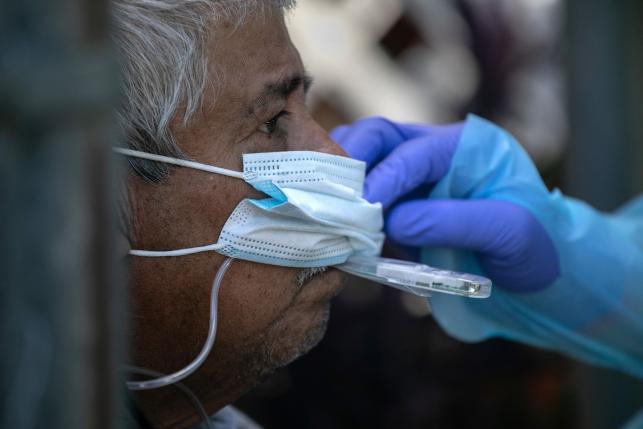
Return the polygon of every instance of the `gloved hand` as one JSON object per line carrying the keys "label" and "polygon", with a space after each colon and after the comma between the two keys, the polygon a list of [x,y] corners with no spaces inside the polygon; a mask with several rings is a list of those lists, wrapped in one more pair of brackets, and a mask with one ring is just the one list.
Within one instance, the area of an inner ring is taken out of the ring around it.
{"label": "gloved hand", "polygon": [[[605,214],[578,200],[547,189],[529,157],[512,136],[492,123],[471,115],[463,125],[440,127],[396,124],[382,119],[368,119],[335,131],[333,135],[351,155],[369,163],[366,198],[381,201],[386,205],[386,228],[389,236],[399,242],[421,247],[421,261],[435,266],[476,273],[485,272],[497,284],[490,298],[482,300],[460,298],[441,294],[433,294],[430,299],[433,317],[447,333],[466,342],[498,337],[556,350],[591,363],[620,369],[643,378],[643,199],[643,195],[615,213]],[[432,246],[454,246],[449,249]]]}
{"label": "gloved hand", "polygon": [[[495,284],[508,290],[529,292],[547,288],[560,274],[558,255],[551,239],[539,221],[523,206],[496,198],[493,192],[482,195],[465,195],[465,199],[430,200],[426,198],[431,187],[440,181],[449,171],[463,128],[463,123],[441,126],[433,126],[397,123],[381,118],[373,117],[337,128],[331,132],[331,137],[339,143],[351,157],[366,161],[368,174],[365,183],[365,198],[372,202],[381,202],[385,210],[386,232],[389,239],[401,245],[421,247],[451,247],[475,252],[481,268]],[[477,183],[459,184],[464,188],[475,189]]]}

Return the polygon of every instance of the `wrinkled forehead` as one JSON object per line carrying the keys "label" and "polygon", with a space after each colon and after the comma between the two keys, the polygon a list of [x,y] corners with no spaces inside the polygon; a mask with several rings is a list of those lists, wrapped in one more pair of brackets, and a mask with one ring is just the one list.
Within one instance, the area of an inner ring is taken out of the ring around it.
{"label": "wrinkled forehead", "polygon": [[211,90],[215,91],[212,97],[205,97],[204,106],[219,109],[241,111],[247,110],[248,104],[267,86],[288,76],[303,75],[303,66],[298,52],[291,42],[282,13],[276,11],[270,14],[249,16],[241,25],[231,22],[224,22],[215,24],[208,43],[209,74],[211,83],[206,90],[206,94]]}

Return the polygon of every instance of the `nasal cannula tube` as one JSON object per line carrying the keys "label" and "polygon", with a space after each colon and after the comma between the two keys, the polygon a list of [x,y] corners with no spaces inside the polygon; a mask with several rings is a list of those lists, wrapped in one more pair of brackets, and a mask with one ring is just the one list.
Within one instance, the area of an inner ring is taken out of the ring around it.
{"label": "nasal cannula tube", "polygon": [[423,297],[428,297],[432,292],[436,292],[473,298],[487,298],[491,295],[492,282],[487,278],[476,275],[434,268],[423,264],[378,257],[352,257],[346,262],[334,267],[347,273],[402,290]]}
{"label": "nasal cannula tube", "polygon": [[126,384],[130,390],[145,390],[163,387],[172,384],[185,378],[191,374],[202,365],[212,349],[215,340],[217,328],[217,317],[218,295],[222,280],[225,274],[232,262],[234,258],[227,258],[219,269],[214,279],[211,291],[209,332],[206,341],[197,357],[188,365],[182,369],[172,374],[159,378],[141,381],[127,381]]}

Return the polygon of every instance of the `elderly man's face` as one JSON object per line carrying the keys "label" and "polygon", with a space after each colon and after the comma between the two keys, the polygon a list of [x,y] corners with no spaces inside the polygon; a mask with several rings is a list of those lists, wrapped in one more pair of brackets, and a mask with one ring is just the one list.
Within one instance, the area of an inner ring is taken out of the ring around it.
{"label": "elderly man's face", "polygon": [[[253,18],[238,28],[218,22],[208,49],[209,62],[217,65],[210,70],[211,85],[206,89],[203,109],[186,128],[177,117],[173,129],[180,148],[195,161],[242,171],[242,153],[307,150],[344,155],[342,151],[310,117],[305,107],[305,94],[308,84],[298,52],[291,43],[281,16],[276,16]],[[214,349],[207,362],[188,382],[210,406],[209,412],[235,399],[271,370],[292,360],[315,345],[323,335],[327,319],[329,301],[340,289],[341,275],[334,270],[314,276],[301,285],[300,270],[239,261],[234,261],[222,283],[219,306],[219,327]],[[210,292],[214,275],[224,260],[220,254],[210,252],[179,257],[161,258],[133,257],[131,266],[135,295],[133,314],[134,332],[134,364],[169,373],[182,368],[197,355],[206,337],[209,315]],[[132,247],[138,249],[159,250],[191,247],[214,243],[230,213],[243,198],[258,195],[241,180],[178,167],[164,184],[153,185],[132,177],[136,235]],[[171,390],[165,389],[159,392],[142,393],[142,398],[164,405],[150,408],[166,422],[184,418],[172,408]]]}

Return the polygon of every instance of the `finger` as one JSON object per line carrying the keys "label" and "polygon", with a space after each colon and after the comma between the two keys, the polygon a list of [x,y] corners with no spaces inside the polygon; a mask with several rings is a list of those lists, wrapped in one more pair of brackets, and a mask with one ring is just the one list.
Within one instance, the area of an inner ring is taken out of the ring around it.
{"label": "finger", "polygon": [[365,181],[364,197],[371,202],[381,202],[384,208],[389,207],[401,197],[420,186],[433,184],[441,179],[448,172],[457,141],[450,138],[450,134],[446,134],[437,132],[425,135],[408,141],[392,150],[389,155],[385,158],[370,171]]}
{"label": "finger", "polygon": [[388,237],[399,244],[423,247],[448,247],[473,251],[479,254],[481,267],[494,281],[506,288],[524,291],[534,291],[549,285],[561,274],[557,252],[548,234],[535,217],[526,208],[504,201],[480,200],[418,200],[397,205],[389,214],[386,225]]}
{"label": "finger", "polygon": [[406,139],[400,130],[399,125],[380,117],[371,117],[360,120],[349,126],[341,126],[331,132],[331,137],[353,158],[367,162],[367,169],[369,169],[387,155],[398,145],[404,142]]}
{"label": "finger", "polygon": [[349,131],[350,127],[349,125],[340,125],[331,130],[329,134],[331,138],[332,139],[337,143],[341,145],[339,142],[343,140],[345,135]]}
{"label": "finger", "polygon": [[399,204],[388,213],[386,228],[388,237],[401,244],[414,246],[445,247],[451,247],[475,251],[486,252],[494,251],[506,237],[507,225],[505,213],[508,205],[514,204],[501,201],[489,200],[417,200]]}

